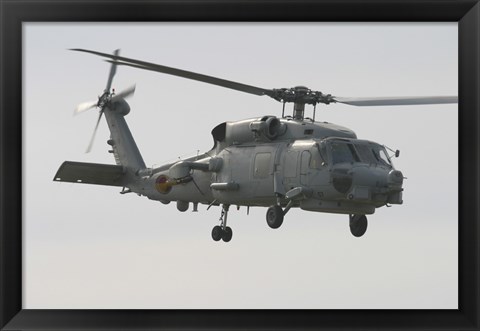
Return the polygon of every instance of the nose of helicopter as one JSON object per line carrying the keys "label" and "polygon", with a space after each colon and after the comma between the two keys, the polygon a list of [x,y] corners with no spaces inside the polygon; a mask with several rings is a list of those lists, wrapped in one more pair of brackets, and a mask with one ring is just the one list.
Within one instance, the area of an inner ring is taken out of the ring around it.
{"label": "nose of helicopter", "polygon": [[400,188],[403,183],[403,177],[404,179],[402,172],[398,170],[391,170],[388,174],[387,178],[387,182],[389,187],[397,187],[398,185]]}
{"label": "nose of helicopter", "polygon": [[403,189],[402,186],[404,177],[401,171],[397,170],[392,170],[388,173],[387,180],[389,190],[387,202],[393,204],[402,204],[403,202],[402,197],[402,193]]}
{"label": "nose of helicopter", "polygon": [[401,204],[402,202],[403,181],[404,177],[401,171],[392,169],[388,170],[376,167],[358,167],[349,171],[352,185],[350,187],[349,193],[347,196],[349,200],[386,202],[390,204]]}

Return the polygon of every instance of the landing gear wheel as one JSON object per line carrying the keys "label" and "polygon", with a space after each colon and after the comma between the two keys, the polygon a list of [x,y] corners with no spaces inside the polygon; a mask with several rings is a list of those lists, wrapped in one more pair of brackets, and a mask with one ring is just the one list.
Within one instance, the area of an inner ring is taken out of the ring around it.
{"label": "landing gear wheel", "polygon": [[225,204],[222,207],[221,215],[219,220],[222,224],[215,226],[212,230],[212,237],[214,241],[218,241],[222,239],[225,242],[229,242],[232,238],[233,233],[231,228],[227,226],[227,218],[229,207],[229,205]]}
{"label": "landing gear wheel", "polygon": [[225,230],[223,230],[222,240],[225,242],[229,242],[232,238],[233,233],[231,228],[230,227],[226,227]]}
{"label": "landing gear wheel", "polygon": [[222,239],[223,233],[223,231],[221,227],[219,226],[215,226],[212,230],[211,236],[212,234],[212,239],[215,241],[220,241],[218,240]]}
{"label": "landing gear wheel", "polygon": [[367,217],[364,215],[350,215],[350,230],[353,236],[358,237],[360,237],[364,235],[367,229],[368,224]]}
{"label": "landing gear wheel", "polygon": [[279,206],[275,205],[268,208],[266,215],[266,219],[267,223],[272,229],[276,229],[280,227],[283,223],[284,215],[282,208]]}

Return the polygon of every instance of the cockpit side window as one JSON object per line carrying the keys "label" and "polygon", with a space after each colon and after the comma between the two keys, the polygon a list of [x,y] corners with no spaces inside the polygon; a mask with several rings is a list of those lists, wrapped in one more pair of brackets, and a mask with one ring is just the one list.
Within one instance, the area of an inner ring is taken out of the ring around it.
{"label": "cockpit side window", "polygon": [[331,146],[331,151],[333,164],[342,163],[348,163],[359,162],[360,160],[352,144],[343,142],[333,142],[329,145]]}
{"label": "cockpit side window", "polygon": [[320,169],[328,164],[327,144],[324,142],[319,142],[321,143],[316,143],[310,150],[312,157],[311,156],[309,167],[312,169]]}
{"label": "cockpit side window", "polygon": [[376,155],[377,157],[377,154],[380,162],[381,163],[385,165],[390,166],[392,166],[391,165],[390,161],[386,152],[383,148],[378,148]]}
{"label": "cockpit side window", "polygon": [[312,157],[310,158],[310,162],[309,167],[313,169],[320,169],[324,163],[325,162],[322,158],[318,149],[312,149],[311,153]]}

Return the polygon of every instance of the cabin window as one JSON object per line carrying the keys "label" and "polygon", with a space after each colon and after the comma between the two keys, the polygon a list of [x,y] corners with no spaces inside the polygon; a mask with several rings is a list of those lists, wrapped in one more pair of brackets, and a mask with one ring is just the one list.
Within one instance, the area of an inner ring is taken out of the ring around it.
{"label": "cabin window", "polygon": [[296,177],[297,175],[297,165],[298,151],[290,150],[285,153],[284,160],[284,176],[287,177]]}
{"label": "cabin window", "polygon": [[257,153],[255,157],[254,164],[254,173],[253,177],[256,178],[263,178],[267,177],[270,173],[271,153]]}
{"label": "cabin window", "polygon": [[303,151],[301,155],[301,171],[300,169],[301,174],[306,174],[308,171],[309,164],[311,163],[311,153],[308,151]]}

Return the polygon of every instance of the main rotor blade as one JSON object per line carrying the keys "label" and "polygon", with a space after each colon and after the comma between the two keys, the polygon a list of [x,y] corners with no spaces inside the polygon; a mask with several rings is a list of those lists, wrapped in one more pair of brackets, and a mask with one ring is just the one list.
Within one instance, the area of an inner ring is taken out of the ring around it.
{"label": "main rotor blade", "polygon": [[97,102],[95,101],[91,101],[89,102],[85,102],[78,104],[74,111],[74,115],[84,112],[97,106]]}
{"label": "main rotor blade", "polygon": [[355,98],[333,97],[335,102],[358,106],[384,106],[407,105],[414,105],[437,104],[443,104],[458,103],[458,96],[424,96],[422,97],[384,97],[362,98]]}
{"label": "main rotor blade", "polygon": [[89,144],[85,153],[89,153],[91,150],[93,145],[97,130],[99,126],[100,121],[103,114],[103,110],[101,110],[99,114],[99,116],[91,138]]}
{"label": "main rotor blade", "polygon": [[159,72],[172,75],[203,82],[215,85],[240,91],[260,96],[264,95],[273,96],[273,90],[265,89],[232,81],[227,80],[193,72],[170,67],[148,62],[128,58],[84,49],[76,49],[78,48],[70,50],[89,53],[112,59],[113,62],[120,61],[115,64],[120,65],[124,65],[147,70]]}
{"label": "main rotor blade", "polygon": [[136,86],[137,85],[133,85],[128,88],[124,90],[117,94],[113,95],[111,102],[114,102],[120,99],[129,97],[130,95],[134,94]]}
{"label": "main rotor blade", "polygon": [[[113,61],[111,66],[109,75],[107,83],[105,90],[105,92],[109,92],[112,84],[113,78],[116,72],[116,66],[115,61]],[[114,59],[118,56],[120,49],[116,49],[114,52],[113,57]]]}

